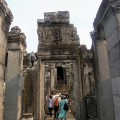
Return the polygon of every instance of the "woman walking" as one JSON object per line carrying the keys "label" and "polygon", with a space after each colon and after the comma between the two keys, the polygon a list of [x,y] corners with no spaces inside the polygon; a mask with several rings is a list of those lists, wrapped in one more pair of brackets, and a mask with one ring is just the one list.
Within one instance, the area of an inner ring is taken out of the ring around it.
{"label": "woman walking", "polygon": [[64,104],[67,103],[67,102],[64,96],[61,96],[61,100],[59,104],[59,109],[60,109],[58,117],[59,120],[66,120],[66,116],[67,112],[68,111],[64,110]]}

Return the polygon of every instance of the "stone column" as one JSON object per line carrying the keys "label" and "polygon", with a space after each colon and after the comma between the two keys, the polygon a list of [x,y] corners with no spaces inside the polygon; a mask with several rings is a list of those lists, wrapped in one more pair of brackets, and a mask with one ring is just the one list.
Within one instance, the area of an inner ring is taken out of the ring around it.
{"label": "stone column", "polygon": [[98,99],[98,106],[99,110],[98,108],[100,119],[101,120],[112,120],[116,119],[114,117],[114,110],[113,101],[112,92],[110,76],[109,63],[108,58],[107,43],[105,39],[100,36],[100,34],[96,35],[94,33],[94,37],[92,34],[93,44],[93,45],[95,49],[97,58],[95,62],[97,63],[96,65],[97,79]]}
{"label": "stone column", "polygon": [[45,91],[44,86],[44,63],[40,61],[40,65],[39,70],[40,68],[39,77],[39,87],[38,85],[39,89],[39,94],[38,98],[39,96],[38,101],[39,102],[38,115],[39,115],[37,120],[44,120],[44,114],[45,116],[44,112],[45,114],[44,107],[45,102],[44,95],[44,89]]}
{"label": "stone column", "polygon": [[65,75],[66,73],[66,79],[65,77],[66,81],[66,84],[70,87],[69,75],[71,74],[69,72],[70,64],[68,63],[65,64],[66,71]]}
{"label": "stone column", "polygon": [[51,70],[51,90],[54,90],[55,82],[55,68],[54,64],[51,64],[51,68],[50,66]]}
{"label": "stone column", "polygon": [[55,68],[55,85],[57,85],[57,68]]}
{"label": "stone column", "polygon": [[5,81],[5,74],[7,73],[5,73],[7,62],[7,50],[6,52],[7,48],[7,36],[9,28],[10,25],[13,17],[11,12],[7,6],[6,2],[3,0],[2,1],[0,0],[0,120],[3,120],[3,116],[4,104],[4,97]]}
{"label": "stone column", "polygon": [[84,84],[83,88],[84,90],[84,94],[85,96],[90,94],[90,86],[88,72],[89,72],[88,65],[89,64],[85,63],[83,64],[85,65],[83,69],[84,73],[84,82],[83,80]]}
{"label": "stone column", "polygon": [[83,120],[82,103],[83,104],[81,99],[82,97],[81,90],[79,89],[82,89],[81,86],[82,88],[81,84],[81,80],[80,67],[79,68],[80,64],[80,60],[78,56],[76,59],[76,60],[73,61],[73,70],[74,76],[73,80],[74,78],[73,89],[73,97],[72,102],[73,102],[72,106],[72,110],[74,110],[71,112],[75,112],[75,114],[76,120]]}
{"label": "stone column", "polygon": [[21,96],[22,92],[23,74],[22,76],[23,68],[23,57],[26,47],[26,43],[25,39],[26,39],[25,35],[22,33],[19,27],[15,26],[16,27],[12,27],[11,30],[8,35],[8,63],[7,67],[6,82],[5,102],[5,113],[4,111],[5,120],[20,120],[21,118],[21,104],[22,100]]}

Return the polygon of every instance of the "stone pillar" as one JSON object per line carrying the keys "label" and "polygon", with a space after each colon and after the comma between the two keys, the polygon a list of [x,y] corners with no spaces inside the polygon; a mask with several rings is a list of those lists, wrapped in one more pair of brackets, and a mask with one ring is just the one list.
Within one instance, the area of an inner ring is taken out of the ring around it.
{"label": "stone pillar", "polygon": [[36,120],[44,120],[45,111],[44,110],[45,99],[44,98],[44,89],[45,91],[44,86],[44,63],[40,61],[40,65],[39,70],[40,68],[39,75],[39,94],[38,98],[39,96],[38,100],[39,104],[38,113],[38,119]]}
{"label": "stone pillar", "polygon": [[15,26],[16,27],[12,27],[11,30],[8,35],[8,61],[9,61],[7,66],[6,83],[5,101],[5,113],[4,111],[5,120],[20,120],[21,118],[21,104],[22,100],[21,96],[22,92],[23,74],[22,76],[23,68],[23,56],[26,48],[26,44],[25,40],[26,38],[25,36],[21,31],[19,27]]}
{"label": "stone pillar", "polygon": [[112,120],[116,119],[114,117],[114,108],[113,103],[112,90],[110,76],[109,63],[108,58],[107,43],[105,39],[98,35],[94,36],[92,35],[94,49],[95,49],[97,58],[95,62],[97,63],[96,66],[97,82],[97,86],[98,92],[97,90],[98,98],[98,108],[100,119],[101,120]]}
{"label": "stone pillar", "polygon": [[5,81],[5,74],[7,73],[5,73],[7,62],[7,50],[6,52],[7,48],[7,36],[9,28],[10,25],[13,17],[11,12],[8,7],[6,2],[4,0],[0,0],[0,120],[3,120],[3,116],[4,104],[4,97]]}
{"label": "stone pillar", "polygon": [[51,70],[51,90],[54,90],[55,82],[55,68],[54,64],[51,64],[51,68],[50,66]]}
{"label": "stone pillar", "polygon": [[89,95],[90,93],[90,83],[88,73],[89,73],[88,64],[86,62],[84,69],[84,89],[85,95]]}
{"label": "stone pillar", "polygon": [[81,85],[81,80],[80,67],[79,68],[80,64],[80,61],[78,56],[76,59],[76,60],[73,61],[73,70],[74,76],[73,91],[73,97],[72,102],[73,102],[72,106],[72,110],[74,110],[71,112],[75,112],[75,114],[76,120],[83,120],[82,104],[83,104],[81,99],[82,97],[81,90],[80,90],[82,86]]}
{"label": "stone pillar", "polygon": [[57,85],[57,68],[55,68],[55,85]]}

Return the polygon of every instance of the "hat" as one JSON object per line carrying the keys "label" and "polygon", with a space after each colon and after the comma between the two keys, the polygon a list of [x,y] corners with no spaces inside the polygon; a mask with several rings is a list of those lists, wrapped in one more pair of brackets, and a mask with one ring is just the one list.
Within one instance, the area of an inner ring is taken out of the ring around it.
{"label": "hat", "polygon": [[61,96],[61,93],[59,93],[59,96]]}
{"label": "hat", "polygon": [[55,98],[58,99],[60,97],[56,96]]}
{"label": "hat", "polygon": [[56,95],[55,98],[59,98],[59,95]]}

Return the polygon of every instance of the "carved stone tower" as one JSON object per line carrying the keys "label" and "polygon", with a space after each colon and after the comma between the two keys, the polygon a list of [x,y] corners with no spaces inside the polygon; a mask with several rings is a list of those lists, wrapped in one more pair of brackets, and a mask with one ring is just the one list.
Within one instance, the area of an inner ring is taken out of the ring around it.
{"label": "carved stone tower", "polygon": [[[78,52],[80,45],[79,40],[79,36],[77,35],[77,31],[73,24],[70,24],[69,16],[69,12],[67,11],[60,11],[56,12],[52,12],[44,13],[44,19],[39,19],[38,22],[38,30],[37,30],[39,42],[37,56],[38,54],[39,74],[39,78],[38,85],[40,93],[38,95],[38,102],[36,103],[40,103],[37,110],[38,112],[38,120],[42,120],[44,116],[44,99],[46,95],[52,93],[52,92],[56,93],[60,92],[63,94],[70,94],[73,99],[76,97],[75,101],[79,99],[76,95],[73,95],[74,93],[79,94],[78,92],[79,86],[79,81],[77,85],[76,83],[80,80],[78,64]],[[79,105],[77,108],[74,109],[78,109]]]}

